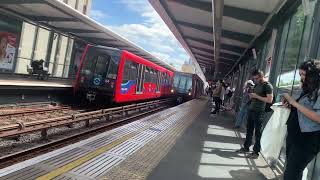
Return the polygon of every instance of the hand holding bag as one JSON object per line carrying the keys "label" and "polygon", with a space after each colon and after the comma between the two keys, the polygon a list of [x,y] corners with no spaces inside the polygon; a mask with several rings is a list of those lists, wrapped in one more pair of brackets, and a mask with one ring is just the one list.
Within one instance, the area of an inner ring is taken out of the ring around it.
{"label": "hand holding bag", "polygon": [[265,128],[262,134],[261,141],[261,152],[265,158],[266,158],[268,163],[271,165],[271,163],[276,162],[279,157],[281,149],[283,145],[287,130],[286,123],[290,114],[290,109],[286,108],[283,106],[279,106],[279,104],[273,104],[275,105],[271,106],[272,110],[274,111]]}

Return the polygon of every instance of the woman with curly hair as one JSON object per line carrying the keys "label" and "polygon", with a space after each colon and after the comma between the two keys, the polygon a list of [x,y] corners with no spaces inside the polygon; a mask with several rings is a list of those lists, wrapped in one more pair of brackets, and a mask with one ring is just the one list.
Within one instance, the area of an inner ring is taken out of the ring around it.
{"label": "woman with curly hair", "polygon": [[320,70],[313,61],[309,60],[301,64],[299,68],[299,73],[301,78],[302,92],[299,98],[295,99],[286,93],[282,95],[282,101],[286,107],[291,108],[291,112],[287,124],[288,135],[286,142],[286,167],[284,175],[284,180],[302,180],[303,171],[307,166],[317,155],[320,149],[320,92],[319,88],[320,84]]}

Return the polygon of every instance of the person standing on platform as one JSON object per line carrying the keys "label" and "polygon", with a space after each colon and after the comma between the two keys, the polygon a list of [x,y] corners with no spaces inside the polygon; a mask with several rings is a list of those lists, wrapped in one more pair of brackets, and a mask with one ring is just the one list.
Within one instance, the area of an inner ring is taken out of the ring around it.
{"label": "person standing on platform", "polygon": [[216,114],[220,112],[221,103],[222,103],[221,99],[221,95],[223,91],[223,84],[222,80],[218,80],[216,84],[216,88],[213,89],[212,96],[214,104],[215,104],[215,108],[214,109],[211,113],[212,114]]}
{"label": "person standing on platform", "polygon": [[249,152],[249,149],[252,144],[253,132],[255,135],[255,142],[252,153],[248,155],[248,159],[249,158],[257,159],[258,158],[261,147],[260,141],[263,128],[263,124],[265,113],[266,103],[272,103],[273,99],[273,88],[271,84],[264,79],[264,73],[259,70],[254,70],[252,74],[255,84],[254,88],[253,93],[248,93],[251,101],[249,108],[247,122],[247,126],[246,139],[243,147],[236,152],[243,153]]}
{"label": "person standing on platform", "polygon": [[305,61],[299,68],[299,73],[301,78],[302,90],[300,97],[296,100],[288,94],[286,93],[282,95],[282,102],[287,107],[292,109],[287,122],[287,133],[288,131],[286,142],[286,168],[284,174],[284,180],[302,180],[303,172],[307,166],[316,156],[320,150],[320,97],[319,99],[320,91],[320,70],[313,61]]}
{"label": "person standing on platform", "polygon": [[243,97],[241,106],[235,122],[235,127],[236,129],[241,127],[243,123],[247,118],[247,114],[249,107],[251,101],[250,100],[249,93],[253,92],[254,84],[255,83],[251,80],[249,80],[245,82],[245,85],[243,89]]}

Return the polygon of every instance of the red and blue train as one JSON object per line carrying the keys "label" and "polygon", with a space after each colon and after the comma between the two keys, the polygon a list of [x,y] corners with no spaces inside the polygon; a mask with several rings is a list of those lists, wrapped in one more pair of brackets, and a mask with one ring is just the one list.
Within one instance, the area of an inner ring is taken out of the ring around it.
{"label": "red and blue train", "polygon": [[74,87],[74,92],[82,98],[85,97],[88,101],[103,100],[103,101],[110,100],[116,103],[124,103],[170,96],[172,93],[172,88],[174,72],[124,50],[121,50],[108,47],[100,46],[87,45],[82,56],[78,70]]}

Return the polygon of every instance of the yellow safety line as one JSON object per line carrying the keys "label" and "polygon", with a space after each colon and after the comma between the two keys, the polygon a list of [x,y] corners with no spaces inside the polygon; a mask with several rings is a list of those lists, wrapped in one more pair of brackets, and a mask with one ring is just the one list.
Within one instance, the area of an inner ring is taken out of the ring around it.
{"label": "yellow safety line", "polygon": [[38,180],[47,180],[52,179],[73,169],[79,166],[96,157],[102,154],[116,146],[120,144],[134,136],[138,134],[140,131],[138,132],[134,132],[124,136],[117,140],[90,153],[80,158],[61,167],[49,173],[44,175],[37,178],[35,179]]}
{"label": "yellow safety line", "polygon": [[[133,137],[139,133],[144,131],[155,125],[155,124],[152,123],[152,124],[148,126],[124,136],[90,153],[80,158],[61,167],[57,169],[56,169],[49,173],[44,175],[37,178],[35,179],[38,180],[47,180],[52,179],[73,169],[79,166],[96,157],[102,154],[116,146],[120,144]],[[169,115],[172,116],[172,115],[173,114]]]}

